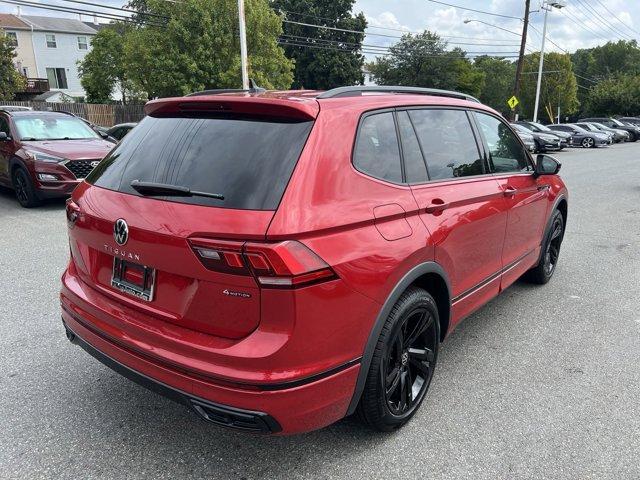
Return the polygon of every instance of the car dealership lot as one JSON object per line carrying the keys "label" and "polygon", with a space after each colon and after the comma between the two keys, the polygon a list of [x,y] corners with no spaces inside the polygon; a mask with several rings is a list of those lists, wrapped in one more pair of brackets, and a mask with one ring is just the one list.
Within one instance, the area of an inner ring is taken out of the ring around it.
{"label": "car dealership lot", "polygon": [[0,478],[318,478],[621,478],[640,478],[640,298],[640,144],[627,143],[600,149],[573,149],[556,155],[563,164],[562,175],[570,191],[568,226],[557,274],[546,287],[518,283],[467,320],[444,342],[435,377],[422,409],[402,431],[386,435],[373,433],[348,419],[316,433],[294,437],[260,437],[231,432],[204,423],[195,414],[124,379],[66,340],[60,320],[57,292],[68,254],[63,202],[54,202],[33,210],[23,210],[10,193],[0,192],[0,303],[4,309],[0,319]]}

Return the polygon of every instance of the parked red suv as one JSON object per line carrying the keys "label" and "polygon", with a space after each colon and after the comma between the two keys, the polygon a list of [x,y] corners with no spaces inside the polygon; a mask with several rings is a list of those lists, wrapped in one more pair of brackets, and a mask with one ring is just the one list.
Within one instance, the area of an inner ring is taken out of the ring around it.
{"label": "parked red suv", "polygon": [[80,119],[70,114],[54,112],[28,111],[8,111],[0,110],[0,185],[13,189],[20,204],[24,207],[35,207],[44,199],[69,196],[76,186],[110,150],[115,144],[103,139]]}
{"label": "parked red suv", "polygon": [[214,91],[148,102],[145,118],[75,190],[67,208],[71,254],[61,293],[62,315],[68,338],[123,375],[184,403],[210,422],[246,431],[296,433],[320,428],[356,411],[372,428],[385,431],[400,427],[415,414],[431,382],[441,341],[465,318],[523,275],[538,283],[546,283],[555,271],[567,217],[567,190],[557,174],[560,166],[552,157],[540,155],[535,163],[508,123],[493,110],[462,94],[428,89],[345,87],[324,92],[251,92],[218,94]]}

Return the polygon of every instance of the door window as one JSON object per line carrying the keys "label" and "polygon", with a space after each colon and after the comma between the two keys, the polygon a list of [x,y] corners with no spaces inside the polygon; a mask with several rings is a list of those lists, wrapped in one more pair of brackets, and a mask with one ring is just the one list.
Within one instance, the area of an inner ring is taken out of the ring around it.
{"label": "door window", "polygon": [[402,183],[402,173],[399,146],[396,131],[395,123],[392,112],[386,112],[366,116],[360,126],[356,143],[353,162],[356,169],[370,176],[396,183]]}
{"label": "door window", "polygon": [[487,173],[466,112],[462,110],[430,109],[409,110],[409,115],[415,129],[423,155],[426,161],[429,179],[434,180],[472,176]]}
{"label": "door window", "polygon": [[503,122],[497,118],[484,113],[474,112],[481,130],[484,135],[488,148],[490,157],[489,161],[492,172],[498,173],[509,172],[525,172],[534,170],[521,143],[509,127]]}
{"label": "door window", "polygon": [[68,88],[67,82],[66,73],[64,68],[46,68],[47,77],[51,88],[65,89]]}
{"label": "door window", "polygon": [[8,123],[6,119],[2,117],[0,117],[0,132],[3,132],[7,134],[7,136],[11,136],[10,131],[10,129]]}

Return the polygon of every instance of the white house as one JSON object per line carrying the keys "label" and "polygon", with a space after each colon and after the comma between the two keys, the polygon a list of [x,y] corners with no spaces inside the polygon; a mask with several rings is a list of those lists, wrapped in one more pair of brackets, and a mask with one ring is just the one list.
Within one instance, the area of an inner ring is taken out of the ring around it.
{"label": "white house", "polygon": [[84,97],[85,93],[80,83],[77,64],[91,49],[90,40],[98,32],[80,20],[42,16],[31,16],[23,15],[18,18],[30,26],[33,54],[35,61],[35,72],[29,72],[29,76],[48,79],[50,90],[57,90],[70,97]]}

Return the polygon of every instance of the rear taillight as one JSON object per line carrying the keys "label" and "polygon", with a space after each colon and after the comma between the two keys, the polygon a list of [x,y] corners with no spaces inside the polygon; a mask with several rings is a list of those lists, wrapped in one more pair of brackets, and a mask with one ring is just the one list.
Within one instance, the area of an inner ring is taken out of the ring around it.
{"label": "rear taillight", "polygon": [[191,245],[199,259],[206,268],[219,272],[240,275],[253,275],[256,279],[260,286],[267,288],[296,288],[335,279],[336,275],[329,265],[316,254],[300,242],[289,240],[270,244],[202,239],[191,239]]}

